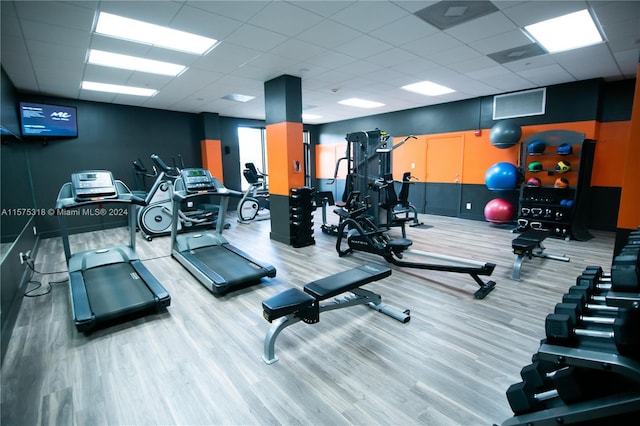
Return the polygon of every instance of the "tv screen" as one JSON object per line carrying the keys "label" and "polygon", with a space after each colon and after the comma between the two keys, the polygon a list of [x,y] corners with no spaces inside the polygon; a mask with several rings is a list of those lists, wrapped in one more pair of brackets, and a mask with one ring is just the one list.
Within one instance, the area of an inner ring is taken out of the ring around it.
{"label": "tv screen", "polygon": [[20,108],[21,132],[24,137],[41,137],[45,138],[54,137],[68,137],[70,138],[78,136],[77,125],[77,112],[75,107],[24,102],[20,102],[19,110]]}

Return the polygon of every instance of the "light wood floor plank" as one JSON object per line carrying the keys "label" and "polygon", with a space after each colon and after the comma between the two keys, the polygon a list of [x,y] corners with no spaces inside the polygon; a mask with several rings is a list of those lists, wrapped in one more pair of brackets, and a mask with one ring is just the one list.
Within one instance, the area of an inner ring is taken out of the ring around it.
{"label": "light wood floor plank", "polygon": [[[374,424],[483,425],[499,423],[512,416],[504,393],[510,384],[519,381],[519,371],[530,359],[544,336],[544,319],[586,265],[610,266],[615,234],[594,230],[595,239],[585,242],[546,239],[547,252],[571,256],[569,263],[537,258],[523,264],[520,282],[510,280],[513,258],[510,229],[479,222],[423,214],[421,220],[432,227],[406,229],[413,249],[497,264],[491,279],[498,285],[484,300],[473,299],[478,286],[468,275],[394,267],[390,277],[365,287],[382,294],[383,302],[401,310],[411,309],[412,320],[405,325],[362,305],[323,313],[317,325],[298,323],[284,330],[276,342],[277,363],[267,366],[261,359],[265,334],[271,325],[262,318],[261,301],[291,286],[301,288],[305,283],[367,263],[386,264],[382,258],[360,252],[340,259],[335,250],[335,237],[324,235],[316,222],[315,245],[296,249],[269,239],[268,221],[239,225],[231,218],[232,227],[224,233],[233,245],[276,267],[277,277],[223,296],[212,295],[169,255],[169,237],[157,237],[151,242],[138,238],[138,253],[148,268],[173,296],[169,310],[84,335],[73,327],[66,283],[54,285],[50,294],[24,300],[2,368],[1,423],[9,425],[61,424],[69,425],[226,424],[251,425]],[[126,228],[72,235],[72,251],[127,242]],[[44,272],[65,270],[61,241],[57,238],[42,241],[36,267]],[[42,277],[44,282],[64,279],[61,274]],[[389,233],[399,238],[398,228]]]}

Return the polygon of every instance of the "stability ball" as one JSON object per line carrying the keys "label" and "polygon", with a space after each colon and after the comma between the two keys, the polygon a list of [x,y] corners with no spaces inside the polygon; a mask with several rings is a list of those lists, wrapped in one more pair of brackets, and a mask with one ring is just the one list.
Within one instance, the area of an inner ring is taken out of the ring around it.
{"label": "stability ball", "polygon": [[497,198],[488,202],[485,207],[484,210],[485,219],[490,222],[494,224],[502,224],[507,223],[512,221],[514,216],[514,207],[511,202],[501,198]]}
{"label": "stability ball", "polygon": [[496,123],[491,129],[489,137],[491,144],[495,147],[501,149],[507,149],[517,144],[522,136],[522,128],[513,121],[504,120]]}
{"label": "stability ball", "polygon": [[485,174],[485,183],[490,190],[507,190],[516,189],[518,182],[518,170],[516,166],[507,162],[499,162],[490,167]]}

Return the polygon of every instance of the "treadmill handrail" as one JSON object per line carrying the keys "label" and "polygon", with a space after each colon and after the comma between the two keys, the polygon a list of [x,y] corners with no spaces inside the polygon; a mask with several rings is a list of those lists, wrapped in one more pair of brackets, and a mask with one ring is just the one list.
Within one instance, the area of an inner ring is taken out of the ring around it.
{"label": "treadmill handrail", "polygon": [[56,209],[69,209],[93,205],[110,203],[121,204],[133,204],[142,206],[146,205],[145,200],[132,194],[128,187],[120,180],[115,181],[118,194],[117,198],[103,198],[99,197],[78,201],[72,196],[72,183],[68,182],[62,185],[56,200]]}
{"label": "treadmill handrail", "polygon": [[243,194],[242,192],[226,188],[219,188],[214,191],[203,191],[195,193],[191,193],[187,194],[182,191],[174,191],[173,200],[182,202],[183,201],[192,198],[205,195],[233,197],[234,198],[242,198]]}

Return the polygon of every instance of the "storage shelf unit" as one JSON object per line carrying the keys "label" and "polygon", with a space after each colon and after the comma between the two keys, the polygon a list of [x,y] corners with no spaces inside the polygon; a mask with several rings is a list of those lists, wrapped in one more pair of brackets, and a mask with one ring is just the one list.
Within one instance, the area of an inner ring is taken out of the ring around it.
{"label": "storage shelf unit", "polygon": [[[585,139],[585,134],[563,130],[552,130],[531,135],[524,140],[521,162],[524,172],[524,182],[520,189],[516,231],[522,232],[528,229],[546,229],[550,231],[550,236],[558,238],[584,240],[592,238],[588,230],[588,213],[587,209],[590,190],[591,171],[595,149],[595,141]],[[529,144],[539,140],[545,144],[545,152],[529,153]],[[558,153],[558,147],[566,143],[572,147],[569,153]],[[566,187],[559,188],[553,187],[558,179],[566,179]],[[541,186],[531,186],[526,183],[532,178],[540,179]],[[558,168],[560,161],[571,165],[569,170],[563,171]],[[531,163],[538,163],[538,171],[529,170]]]}

